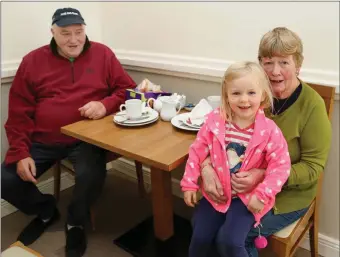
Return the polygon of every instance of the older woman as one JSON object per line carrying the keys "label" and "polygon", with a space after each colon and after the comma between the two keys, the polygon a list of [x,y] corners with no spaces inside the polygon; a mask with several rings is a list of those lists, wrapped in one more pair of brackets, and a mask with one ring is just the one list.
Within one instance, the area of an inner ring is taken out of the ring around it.
{"label": "older woman", "polygon": [[[261,235],[268,236],[278,231],[297,220],[304,214],[316,195],[317,183],[320,174],[324,169],[330,147],[331,135],[331,127],[323,100],[318,93],[298,78],[303,59],[303,47],[300,38],[293,32],[286,28],[278,27],[265,34],[260,43],[258,54],[258,60],[266,72],[270,80],[273,92],[276,98],[274,102],[274,108],[267,111],[267,116],[275,121],[282,131],[287,141],[292,164],[289,178],[282,190],[276,197],[275,207],[263,217],[262,222]],[[202,167],[203,186],[211,199],[220,202],[225,200],[221,190],[221,185],[212,167],[208,164],[208,158]],[[260,182],[265,171],[259,169],[254,172],[244,171],[232,176],[232,188],[237,192],[245,192],[250,191]],[[258,229],[252,229],[245,244],[250,257],[257,257],[258,253],[254,245],[254,240],[258,233]]]}

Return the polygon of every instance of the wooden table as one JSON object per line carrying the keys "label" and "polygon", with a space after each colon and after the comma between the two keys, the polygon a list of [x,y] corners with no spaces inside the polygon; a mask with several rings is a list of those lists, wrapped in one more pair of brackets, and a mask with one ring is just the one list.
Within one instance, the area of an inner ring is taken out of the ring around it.
{"label": "wooden table", "polygon": [[114,124],[112,115],[99,120],[85,120],[65,126],[61,128],[62,133],[92,144],[105,149],[150,166],[151,172],[152,194],[153,217],[154,223],[154,232],[157,239],[163,240],[167,240],[174,234],[173,213],[172,193],[171,184],[171,171],[185,161],[188,155],[189,148],[196,136],[196,133],[180,130],[172,126],[170,122],[164,122],[160,120],[152,124],[140,127],[125,127]]}
{"label": "wooden table", "polygon": [[26,246],[22,243],[19,241],[18,241],[14,243],[8,248],[0,254],[3,257],[19,257],[17,256],[24,257],[43,257],[42,255],[30,248]]}

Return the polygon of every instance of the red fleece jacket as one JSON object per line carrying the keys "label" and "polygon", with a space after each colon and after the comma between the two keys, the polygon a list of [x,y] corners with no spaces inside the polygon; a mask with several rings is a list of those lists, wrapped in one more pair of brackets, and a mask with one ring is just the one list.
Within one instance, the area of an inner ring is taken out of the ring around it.
{"label": "red fleece jacket", "polygon": [[107,115],[117,110],[125,100],[125,89],[133,88],[137,85],[125,71],[112,51],[103,44],[88,41],[83,53],[77,58],[73,62],[56,54],[51,45],[46,45],[31,52],[23,58],[10,89],[8,119],[5,125],[9,146],[5,161],[8,165],[30,156],[30,149],[32,142],[36,142],[48,145],[60,144],[65,145],[74,143],[77,139],[61,134],[60,128],[65,125],[79,121],[83,119],[78,109],[90,101],[101,101],[107,109]]}

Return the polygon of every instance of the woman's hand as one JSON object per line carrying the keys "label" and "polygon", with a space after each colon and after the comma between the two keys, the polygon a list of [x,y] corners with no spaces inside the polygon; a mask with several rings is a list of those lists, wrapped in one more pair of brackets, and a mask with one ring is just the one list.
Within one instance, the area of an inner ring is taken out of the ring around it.
{"label": "woman's hand", "polygon": [[251,211],[253,213],[258,213],[262,211],[264,207],[264,203],[261,202],[256,196],[257,195],[252,195],[252,196],[249,202],[247,207],[249,211]]}
{"label": "woman's hand", "polygon": [[194,207],[197,203],[197,195],[196,191],[185,191],[184,194],[184,200],[187,205],[187,206]]}
{"label": "woman's hand", "polygon": [[248,171],[240,172],[231,175],[231,179],[232,189],[238,193],[244,193],[252,191],[263,179],[265,170],[263,169],[255,169],[255,168]]}
{"label": "woman's hand", "polygon": [[210,199],[217,203],[225,203],[227,200],[226,196],[224,196],[223,189],[218,177],[212,166],[210,164],[205,166],[202,170],[201,174],[204,191],[206,192]]}

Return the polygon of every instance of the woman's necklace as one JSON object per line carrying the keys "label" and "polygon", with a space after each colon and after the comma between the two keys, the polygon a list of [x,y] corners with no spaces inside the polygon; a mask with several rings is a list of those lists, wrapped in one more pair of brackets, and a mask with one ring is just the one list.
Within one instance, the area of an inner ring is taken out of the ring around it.
{"label": "woman's necklace", "polygon": [[299,96],[297,95],[296,94],[296,93],[298,89],[301,85],[300,81],[297,82],[299,82],[297,86],[293,91],[286,99],[282,105],[277,111],[275,110],[273,110],[272,115],[272,116],[276,116],[276,115],[280,114],[281,110],[285,107],[289,99],[294,95]]}
{"label": "woman's necklace", "polygon": [[274,116],[278,115],[283,108],[286,104],[289,99],[290,99],[291,95],[287,98],[286,99],[282,105],[277,111],[275,110],[273,110],[273,114]]}

